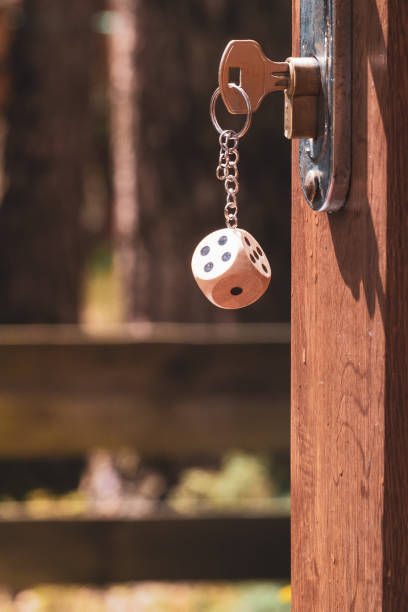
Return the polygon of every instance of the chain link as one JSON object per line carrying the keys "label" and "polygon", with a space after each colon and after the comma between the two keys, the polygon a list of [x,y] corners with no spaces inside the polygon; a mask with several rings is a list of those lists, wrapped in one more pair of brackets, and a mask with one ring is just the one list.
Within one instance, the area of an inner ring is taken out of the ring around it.
{"label": "chain link", "polygon": [[238,204],[236,195],[239,191],[238,172],[238,164],[239,158],[238,147],[239,139],[237,133],[231,130],[225,130],[220,133],[219,141],[220,147],[219,162],[216,171],[216,176],[218,180],[223,181],[226,193],[226,204],[224,208],[224,214],[227,228],[236,228],[238,225]]}

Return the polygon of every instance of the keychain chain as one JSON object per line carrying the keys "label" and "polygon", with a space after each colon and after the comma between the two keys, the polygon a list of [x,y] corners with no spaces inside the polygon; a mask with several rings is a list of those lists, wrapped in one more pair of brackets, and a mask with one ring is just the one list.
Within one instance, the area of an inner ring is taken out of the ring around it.
{"label": "keychain chain", "polygon": [[238,151],[239,135],[232,130],[225,130],[220,133],[219,142],[220,146],[219,161],[216,171],[216,176],[220,181],[224,181],[224,185],[226,193],[226,204],[224,208],[224,214],[227,228],[237,228],[238,224],[238,209],[237,194],[239,190],[238,173],[238,164],[239,156]]}
{"label": "keychain chain", "polygon": [[237,194],[239,190],[238,173],[238,159],[239,161],[238,147],[239,139],[245,135],[249,128],[251,123],[252,115],[251,103],[248,95],[242,87],[234,83],[229,83],[228,87],[232,88],[238,92],[244,98],[247,109],[247,115],[243,126],[239,132],[231,130],[223,130],[217,120],[215,112],[215,104],[222,91],[218,87],[213,93],[210,104],[210,116],[214,126],[219,134],[219,141],[220,147],[219,162],[216,171],[216,176],[220,181],[224,181],[224,185],[226,193],[226,204],[224,208],[224,214],[227,228],[235,229],[238,225],[238,211]]}

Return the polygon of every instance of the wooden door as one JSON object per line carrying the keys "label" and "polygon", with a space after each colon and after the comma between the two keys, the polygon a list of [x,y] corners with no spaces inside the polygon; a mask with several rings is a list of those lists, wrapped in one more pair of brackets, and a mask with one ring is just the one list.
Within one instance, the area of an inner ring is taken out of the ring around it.
{"label": "wooden door", "polygon": [[[336,214],[314,213],[305,203],[300,186],[297,167],[297,144],[293,144],[292,295],[292,556],[293,606],[294,612],[401,611],[408,609],[408,172],[408,6],[407,0],[360,0],[353,3],[352,94],[352,180],[346,207]],[[293,55],[299,54],[299,0],[293,0]]]}

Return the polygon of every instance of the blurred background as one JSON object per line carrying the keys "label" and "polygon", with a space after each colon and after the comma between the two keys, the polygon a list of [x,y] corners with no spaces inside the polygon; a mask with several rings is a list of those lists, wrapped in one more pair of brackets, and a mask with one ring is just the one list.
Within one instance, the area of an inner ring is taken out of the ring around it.
{"label": "blurred background", "polygon": [[[0,542],[0,610],[6,612],[173,612],[276,612],[290,610],[289,563],[289,384],[290,256],[290,143],[283,138],[283,95],[271,95],[253,117],[252,127],[240,143],[240,226],[252,233],[264,248],[273,270],[270,288],[259,302],[241,311],[215,309],[203,296],[192,277],[189,261],[200,238],[223,225],[224,189],[214,176],[218,158],[218,136],[210,122],[208,105],[217,82],[219,60],[226,43],[233,38],[256,38],[267,56],[281,62],[291,53],[289,0],[70,0],[0,0]],[[237,129],[243,117],[232,117],[218,104],[220,125]]]}

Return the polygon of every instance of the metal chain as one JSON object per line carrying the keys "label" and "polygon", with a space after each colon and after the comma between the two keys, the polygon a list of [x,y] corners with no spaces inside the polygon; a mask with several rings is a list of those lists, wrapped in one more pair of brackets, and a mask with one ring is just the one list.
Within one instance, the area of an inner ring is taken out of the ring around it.
{"label": "metal chain", "polygon": [[220,147],[219,162],[216,171],[216,176],[218,180],[223,181],[226,193],[226,204],[224,208],[224,214],[227,228],[237,228],[238,224],[238,209],[237,194],[239,190],[238,174],[238,164],[239,156],[238,149],[239,137],[237,133],[232,130],[225,130],[220,133],[219,141]]}

